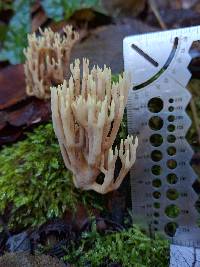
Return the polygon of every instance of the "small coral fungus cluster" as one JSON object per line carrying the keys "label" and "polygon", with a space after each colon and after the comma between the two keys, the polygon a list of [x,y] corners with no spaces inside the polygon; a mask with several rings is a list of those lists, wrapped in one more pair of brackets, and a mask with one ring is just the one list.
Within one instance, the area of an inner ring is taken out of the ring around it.
{"label": "small coral fungus cluster", "polygon": [[[90,71],[89,64],[89,60],[83,58],[82,74],[80,70],[80,59],[75,60],[74,64],[70,64],[71,76],[68,82],[66,79],[71,49],[78,38],[78,34],[72,31],[72,28],[69,26],[64,29],[64,36],[62,37],[57,33],[53,33],[50,29],[46,29],[39,38],[34,34],[29,36],[29,46],[25,53],[27,60],[25,64],[25,70],[27,85],[27,94],[46,99],[50,97],[51,90],[51,104],[53,124],[56,135],[58,139],[61,151],[66,167],[72,171],[74,183],[76,187],[86,190],[91,189],[103,194],[118,188],[129,170],[135,161],[138,142],[137,137],[133,145],[133,137],[129,136],[125,140],[121,140],[120,147],[113,150],[112,146],[116,137],[123,115],[127,99],[129,85],[129,81],[126,74],[119,77],[119,82],[115,83],[111,83],[111,69],[106,66],[102,69],[95,65]],[[115,164],[118,157],[120,158],[122,166],[117,178],[114,178]],[[102,184],[97,183],[96,180],[100,173],[104,173],[104,180]]]}
{"label": "small coral fungus cluster", "polygon": [[68,26],[63,29],[64,34],[62,38],[59,33],[55,33],[50,29],[48,28],[43,31],[41,29],[40,32],[41,36],[36,36],[35,33],[28,35],[28,42],[29,46],[25,51],[26,60],[24,68],[25,72],[26,80],[26,90],[28,95],[34,95],[39,98],[44,99],[50,98],[50,86],[62,83],[66,76],[67,70],[67,64],[69,63],[71,50],[74,44],[78,39],[78,33],[74,32],[71,26]]}

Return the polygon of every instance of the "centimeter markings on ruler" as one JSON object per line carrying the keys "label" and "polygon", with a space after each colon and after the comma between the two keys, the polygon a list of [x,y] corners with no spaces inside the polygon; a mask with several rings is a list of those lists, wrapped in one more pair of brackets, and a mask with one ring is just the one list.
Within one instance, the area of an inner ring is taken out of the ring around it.
{"label": "centimeter markings on ruler", "polygon": [[[129,134],[138,135],[139,139],[139,146],[137,152],[137,160],[131,171],[132,202],[133,210],[133,214],[136,222],[148,228],[150,226],[152,231],[159,231],[165,234],[174,243],[183,245],[188,243],[199,246],[200,242],[200,233],[196,223],[198,215],[194,205],[198,197],[191,186],[197,177],[189,163],[191,159],[193,152],[185,138],[186,133],[191,125],[191,121],[185,111],[191,97],[190,93],[186,88],[191,76],[187,68],[191,60],[189,54],[189,50],[194,40],[199,42],[200,36],[200,26],[175,30],[171,30],[164,32],[150,33],[124,38],[124,57],[125,71],[131,74],[132,87],[129,92],[129,96],[127,106],[127,113]],[[148,106],[152,100],[160,101],[161,106],[161,110],[153,113]],[[161,128],[154,129],[150,127],[150,123],[154,118],[162,123]],[[155,151],[162,154],[162,159],[157,161],[153,160],[151,156]],[[162,138],[162,143],[156,145],[151,142],[151,138],[157,136]],[[175,227],[179,227],[175,236],[166,230],[168,226]],[[178,213],[177,217],[172,214],[167,214],[166,211],[170,206],[178,209],[173,211]],[[170,174],[174,174],[177,179],[175,183],[170,183],[167,179]],[[172,156],[167,153],[168,148],[173,146],[176,150],[176,154]],[[168,198],[168,194],[170,190],[175,192],[179,195],[173,199]],[[152,173],[154,165],[162,169],[162,173]],[[151,184],[156,180],[160,181],[160,185],[156,187]],[[172,168],[169,164],[170,162],[177,165]],[[175,128],[171,132],[169,129],[170,126]],[[176,139],[169,141],[170,136]],[[173,121],[168,120],[173,115]]]}
{"label": "centimeter markings on ruler", "polygon": [[[175,35],[176,36],[185,37],[189,38],[193,38],[193,36],[199,36],[200,34],[200,27],[198,26],[193,26],[195,27],[190,27],[186,28],[169,30],[158,32],[152,32],[144,34],[134,35],[136,36],[131,36],[131,37],[134,42],[134,39],[138,41],[138,40],[146,44],[150,44],[151,46],[151,41],[154,40],[162,39],[164,41],[165,39],[169,40],[170,39],[172,41]],[[129,38],[128,36],[127,38]]]}

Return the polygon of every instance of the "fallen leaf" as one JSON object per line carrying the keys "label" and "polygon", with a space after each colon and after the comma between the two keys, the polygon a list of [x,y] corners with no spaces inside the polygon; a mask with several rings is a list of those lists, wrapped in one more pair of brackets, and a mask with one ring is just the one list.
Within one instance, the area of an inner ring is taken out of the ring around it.
{"label": "fallen leaf", "polygon": [[0,110],[2,110],[11,106],[23,100],[27,97],[25,90],[25,83],[23,66],[21,65],[17,65],[13,66],[9,66],[5,68],[3,68],[0,72]]}
{"label": "fallen leaf", "polygon": [[7,122],[6,119],[7,121],[7,113],[3,111],[0,111],[0,131],[6,126]]}
{"label": "fallen leaf", "polygon": [[13,126],[20,127],[25,125],[28,126],[42,121],[43,122],[49,120],[51,113],[50,107],[50,103],[49,101],[45,101],[34,98],[33,98],[31,102],[12,112],[8,113],[8,116],[7,121]]}
{"label": "fallen leaf", "polygon": [[105,10],[112,16],[114,15],[115,16],[121,15],[126,16],[136,16],[140,14],[145,8],[146,2],[148,1],[144,0],[125,0],[127,1],[121,0],[112,0],[106,1],[108,0],[102,0],[102,4]]}
{"label": "fallen leaf", "polygon": [[11,143],[17,140],[22,134],[22,129],[18,128],[10,127],[5,127],[3,128],[5,129],[1,130],[0,135],[0,146],[8,143]]}

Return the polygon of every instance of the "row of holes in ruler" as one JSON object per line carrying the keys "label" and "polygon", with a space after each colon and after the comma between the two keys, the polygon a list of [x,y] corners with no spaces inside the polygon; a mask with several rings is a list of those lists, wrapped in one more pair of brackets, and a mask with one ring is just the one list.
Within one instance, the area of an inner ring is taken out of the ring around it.
{"label": "row of holes in ruler", "polygon": [[[151,159],[154,163],[151,168],[151,172],[155,178],[152,180],[152,186],[154,189],[152,196],[154,200],[153,203],[154,212],[153,215],[154,219],[153,223],[154,227],[154,231],[158,230],[156,226],[159,222],[158,220],[160,215],[159,208],[160,210],[160,204],[159,200],[161,197],[161,193],[159,189],[162,185],[162,181],[160,178],[156,178],[162,175],[162,168],[159,163],[163,158],[163,152],[159,148],[162,144],[164,140],[162,135],[158,133],[153,133],[149,138],[149,140],[154,149],[152,150],[150,155]],[[167,118],[167,133],[166,140],[169,145],[165,152],[168,156],[166,163],[167,168],[171,171],[165,176],[167,177],[162,177],[168,184],[173,186],[177,183],[179,179],[174,171],[177,167],[176,154],[176,148],[175,144],[176,140],[176,136],[172,133],[177,129],[174,123],[175,119],[173,112],[175,108],[174,105],[174,99],[169,97],[168,102],[168,110],[169,114]],[[174,235],[178,225],[173,219],[175,219],[179,216],[180,212],[180,208],[172,202],[179,198],[179,193],[177,189],[172,187],[165,192],[166,196],[164,196],[173,203],[165,206],[164,214],[171,220],[165,226],[164,230],[167,235],[171,237]],[[162,112],[164,104],[161,98],[154,97],[150,99],[148,103],[148,110],[153,114],[149,120],[148,123],[149,128],[155,132],[161,130],[164,124],[164,122],[161,116],[156,114]],[[185,210],[185,214],[189,212],[188,210]]]}

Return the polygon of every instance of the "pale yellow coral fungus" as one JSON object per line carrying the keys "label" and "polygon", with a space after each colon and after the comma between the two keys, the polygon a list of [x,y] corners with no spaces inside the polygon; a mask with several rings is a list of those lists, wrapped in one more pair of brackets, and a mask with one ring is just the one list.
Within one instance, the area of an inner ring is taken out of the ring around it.
{"label": "pale yellow coral fungus", "polygon": [[26,91],[28,95],[33,95],[37,97],[42,99],[46,99],[50,98],[50,86],[54,86],[62,83],[66,76],[68,70],[67,66],[69,63],[71,50],[74,44],[78,39],[78,33],[72,30],[72,26],[66,26],[63,30],[63,34],[62,36],[58,33],[53,32],[50,28],[46,28],[44,31],[40,30],[40,36],[36,36],[35,33],[28,35],[28,48],[24,52],[26,57],[26,61],[24,66],[26,81]]}
{"label": "pale yellow coral fungus", "polygon": [[[113,150],[112,146],[117,134],[122,119],[127,98],[129,84],[126,75],[119,77],[119,82],[115,83],[111,83],[111,69],[104,66],[104,68],[95,67],[89,72],[89,60],[83,58],[83,71],[81,79],[80,60],[75,60],[75,63],[70,65],[71,72],[72,74],[68,82],[66,81],[61,85],[51,88],[51,100],[52,116],[54,129],[58,139],[64,161],[67,168],[73,172],[75,187],[87,190],[91,189],[103,194],[118,188],[129,170],[135,161],[138,142],[137,137],[133,145],[133,137],[129,136],[125,140],[121,140],[120,147]],[[117,178],[114,179],[115,162],[119,156],[122,166]],[[101,185],[95,181],[100,173],[104,173],[104,180]]]}

